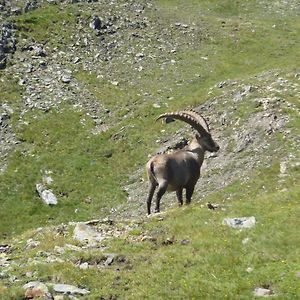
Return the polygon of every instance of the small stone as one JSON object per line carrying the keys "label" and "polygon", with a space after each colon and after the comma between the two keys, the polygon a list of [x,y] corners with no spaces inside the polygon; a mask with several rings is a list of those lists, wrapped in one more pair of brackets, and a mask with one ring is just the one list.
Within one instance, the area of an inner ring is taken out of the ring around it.
{"label": "small stone", "polygon": [[264,288],[255,288],[255,290],[253,292],[254,296],[259,297],[266,297],[274,295],[274,292],[272,290]]}
{"label": "small stone", "polygon": [[63,83],[67,83],[66,84],[71,82],[71,76],[67,75],[62,75],[61,80]]}
{"label": "small stone", "polygon": [[247,228],[251,228],[255,226],[256,222],[255,216],[254,218],[253,216],[251,217],[233,218],[226,218],[224,219],[222,224],[225,225],[227,225],[233,228],[238,228],[242,229]]}
{"label": "small stone", "polygon": [[2,244],[4,245],[0,245],[0,253],[9,253],[11,249],[12,248],[8,245],[6,244]]}
{"label": "small stone", "polygon": [[189,240],[185,239],[180,242],[182,246],[183,245],[187,245],[191,242]]}
{"label": "small stone", "polygon": [[246,238],[242,240],[242,244],[245,245],[249,243],[250,239],[251,238]]}
{"label": "small stone", "polygon": [[158,103],[154,103],[153,106],[155,108],[161,108],[161,105]]}
{"label": "small stone", "polygon": [[83,223],[77,223],[74,230],[73,238],[78,241],[83,243],[94,244],[103,240],[104,238],[104,236],[100,233],[95,230],[90,226]]}
{"label": "small stone", "polygon": [[112,264],[116,256],[115,254],[107,254],[106,256],[107,258],[105,262],[104,263],[104,264],[106,267]]}
{"label": "small stone", "polygon": [[218,208],[218,205],[210,203],[209,201],[207,204],[208,209],[212,210],[216,210],[214,209]]}
{"label": "small stone", "polygon": [[39,241],[35,241],[31,239],[29,239],[26,244],[25,249],[33,249],[39,246],[40,244],[40,242]]}
{"label": "small stone", "polygon": [[47,287],[44,283],[36,281],[35,281],[25,284],[23,287],[23,289],[27,290],[25,292],[25,297],[26,299],[39,298],[48,299],[52,299],[52,297]]}
{"label": "small stone", "polygon": [[42,199],[47,205],[56,205],[57,203],[57,199],[55,195],[54,194],[51,189],[47,190],[43,185],[39,183],[40,184],[36,184],[36,189],[39,195]]}
{"label": "small stone", "polygon": [[47,175],[43,176],[42,180],[44,184],[50,185],[53,181],[52,177],[50,176],[45,176]]}
{"label": "small stone", "polygon": [[11,9],[11,13],[16,15],[20,15],[22,12],[21,8],[17,7],[12,7]]}
{"label": "small stone", "polygon": [[168,238],[162,242],[163,246],[164,244],[165,246],[174,244],[175,240],[174,238]]}
{"label": "small stone", "polygon": [[143,58],[144,56],[144,54],[142,53],[137,53],[135,56],[138,58]]}
{"label": "small stone", "polygon": [[54,248],[54,252],[58,253],[59,254],[64,254],[65,250],[64,248],[59,246],[55,246]]}
{"label": "small stone", "polygon": [[82,289],[71,285],[65,284],[54,284],[53,286],[53,290],[58,293],[69,294],[75,294],[86,295],[90,293],[90,291],[86,289]]}
{"label": "small stone", "polygon": [[87,270],[89,267],[89,266],[88,262],[85,262],[81,264],[80,263],[79,268],[83,270]]}
{"label": "small stone", "polygon": [[155,238],[151,236],[144,236],[141,238],[141,242],[147,241],[151,241],[152,242],[156,241],[156,238]]}
{"label": "small stone", "polygon": [[89,25],[90,28],[94,30],[100,30],[102,26],[102,23],[99,17],[95,15],[96,16],[93,16],[91,21]]}
{"label": "small stone", "polygon": [[73,61],[74,64],[76,64],[80,62],[82,60],[78,57],[75,57]]}

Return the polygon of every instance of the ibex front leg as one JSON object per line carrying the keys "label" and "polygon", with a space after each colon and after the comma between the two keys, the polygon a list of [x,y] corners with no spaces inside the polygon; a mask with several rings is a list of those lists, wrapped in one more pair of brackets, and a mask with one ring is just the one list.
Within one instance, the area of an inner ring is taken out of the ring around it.
{"label": "ibex front leg", "polygon": [[194,191],[195,184],[192,184],[186,187],[186,204],[190,204],[191,203],[191,199]]}
{"label": "ibex front leg", "polygon": [[179,189],[181,190],[176,191],[176,193],[178,201],[179,206],[182,206],[183,204],[183,198],[182,193],[183,195],[183,189]]}

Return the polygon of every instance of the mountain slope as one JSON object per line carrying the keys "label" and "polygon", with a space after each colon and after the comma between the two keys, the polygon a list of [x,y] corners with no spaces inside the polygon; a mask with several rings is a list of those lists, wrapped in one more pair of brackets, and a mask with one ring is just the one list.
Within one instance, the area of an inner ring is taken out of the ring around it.
{"label": "mountain slope", "polygon": [[[75,1],[1,1],[2,45],[0,57],[5,57],[5,66],[0,72],[1,179],[0,226],[1,239],[0,256],[1,273],[0,294],[3,299],[20,299],[25,295],[22,285],[29,281],[40,281],[46,283],[51,294],[58,294],[50,283],[69,283],[91,291],[84,299],[141,299],[199,299],[252,299],[254,288],[263,287],[285,299],[296,299],[299,292],[299,234],[299,105],[300,84],[299,55],[300,8],[297,1],[248,1],[234,4],[230,1],[160,1]],[[165,195],[162,202],[162,214],[151,219],[145,218],[145,201],[147,186],[144,166],[149,156],[172,148],[192,134],[190,128],[178,122],[167,125],[155,123],[155,119],[160,113],[189,108],[198,108],[208,120],[221,149],[217,156],[207,155],[191,207],[177,208],[174,194]],[[97,220],[88,223],[89,228],[101,234],[101,241],[87,245],[72,238],[78,227],[77,221]],[[236,230],[222,225],[223,218],[255,216],[257,223],[254,229]],[[37,183],[42,183],[56,195],[59,204],[51,207],[44,204],[36,191]],[[219,207],[212,211],[207,208],[207,201]],[[112,221],[101,219],[108,216]]]}

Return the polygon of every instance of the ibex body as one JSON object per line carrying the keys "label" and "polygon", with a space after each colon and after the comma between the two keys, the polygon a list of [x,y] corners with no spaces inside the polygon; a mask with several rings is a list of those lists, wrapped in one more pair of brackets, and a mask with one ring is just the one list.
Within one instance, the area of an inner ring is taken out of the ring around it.
{"label": "ibex body", "polygon": [[149,215],[151,212],[151,203],[156,188],[158,187],[156,198],[156,203],[155,212],[159,212],[160,208],[160,200],[166,191],[176,191],[176,193],[179,205],[183,205],[183,189],[186,189],[186,204],[190,203],[194,188],[200,176],[200,171],[204,158],[205,151],[215,152],[219,150],[219,147],[210,135],[208,126],[205,120],[197,113],[193,111],[183,111],[181,112],[162,114],[158,119],[169,117],[181,120],[188,123],[198,132],[189,145],[182,149],[169,154],[160,154],[155,156],[149,160],[146,166],[149,182],[149,192],[147,200],[147,211]]}

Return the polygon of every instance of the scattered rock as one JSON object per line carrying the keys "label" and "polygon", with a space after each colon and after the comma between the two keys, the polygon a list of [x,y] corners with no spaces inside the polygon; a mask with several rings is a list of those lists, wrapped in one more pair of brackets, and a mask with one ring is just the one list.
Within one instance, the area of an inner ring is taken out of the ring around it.
{"label": "scattered rock", "polygon": [[99,17],[97,16],[93,16],[91,21],[89,25],[91,29],[92,28],[94,30],[100,30],[102,27],[102,23]]}
{"label": "scattered rock", "polygon": [[162,242],[162,243],[164,246],[171,245],[175,243],[175,239],[173,238],[167,238],[167,239]]}
{"label": "scattered rock", "polygon": [[104,263],[104,267],[105,265],[106,267],[112,264],[116,257],[116,254],[106,254],[107,259],[106,260]]}
{"label": "scattered rock", "polygon": [[40,244],[40,242],[39,241],[35,241],[32,239],[28,239],[26,243],[25,249],[33,249],[39,246]]}
{"label": "scattered rock", "polygon": [[214,204],[211,204],[209,201],[207,204],[208,209],[212,210],[216,210],[214,209],[218,208],[218,205]]}
{"label": "scattered rock", "polygon": [[42,199],[47,205],[56,205],[58,203],[57,200],[56,196],[54,194],[51,189],[46,189],[43,185],[39,183],[40,184],[36,184],[36,189],[39,195]]}
{"label": "scattered rock", "polygon": [[251,216],[252,217],[233,218],[228,218],[224,219],[222,224],[225,225],[227,225],[234,228],[238,228],[242,229],[247,228],[252,228],[255,226],[256,222],[256,221],[255,217]]}
{"label": "scattered rock", "polygon": [[77,223],[74,230],[73,238],[78,241],[82,243],[87,243],[91,245],[94,245],[102,241],[105,237],[100,233],[95,230],[90,226],[83,223]]}
{"label": "scattered rock", "polygon": [[280,165],[280,172],[279,176],[281,177],[285,177],[287,174],[287,163],[285,162],[281,162]]}
{"label": "scattered rock", "polygon": [[274,296],[274,292],[272,290],[264,288],[255,288],[254,292],[253,290],[253,295],[256,297],[265,297]]}
{"label": "scattered rock", "polygon": [[69,75],[63,75],[62,74],[61,79],[62,82],[67,84],[71,82],[71,76]]}
{"label": "scattered rock", "polygon": [[61,247],[56,245],[54,248],[54,252],[60,254],[64,254],[65,252],[65,248]]}
{"label": "scattered rock", "polygon": [[89,267],[89,266],[88,262],[83,262],[85,263],[81,263],[79,266],[79,268],[83,270],[87,270]]}
{"label": "scattered rock", "polygon": [[11,250],[11,246],[7,244],[2,244],[4,245],[0,245],[0,253],[9,253]]}
{"label": "scattered rock", "polygon": [[25,297],[26,299],[39,298],[48,299],[52,299],[52,297],[50,293],[49,292],[48,287],[43,283],[38,281],[34,281],[28,283],[23,286],[23,289],[25,289]]}
{"label": "scattered rock", "polygon": [[250,242],[250,238],[246,237],[248,238],[246,238],[242,240],[242,244],[245,245],[249,243]]}
{"label": "scattered rock", "polygon": [[141,238],[141,242],[148,241],[153,242],[157,241],[155,240],[157,239],[151,236],[144,236]]}
{"label": "scattered rock", "polygon": [[252,142],[252,138],[251,138],[250,134],[243,135],[245,134],[239,132],[236,137],[237,146],[236,147],[235,152],[237,153],[241,152],[246,149],[248,145]]}
{"label": "scattered rock", "polygon": [[24,10],[25,13],[36,9],[38,6],[38,1],[36,0],[28,0],[25,5]]}
{"label": "scattered rock", "polygon": [[66,284],[54,284],[52,287],[55,292],[60,293],[61,293],[69,295],[77,294],[82,295],[86,295],[90,293],[90,291],[86,289],[79,288],[75,286]]}

